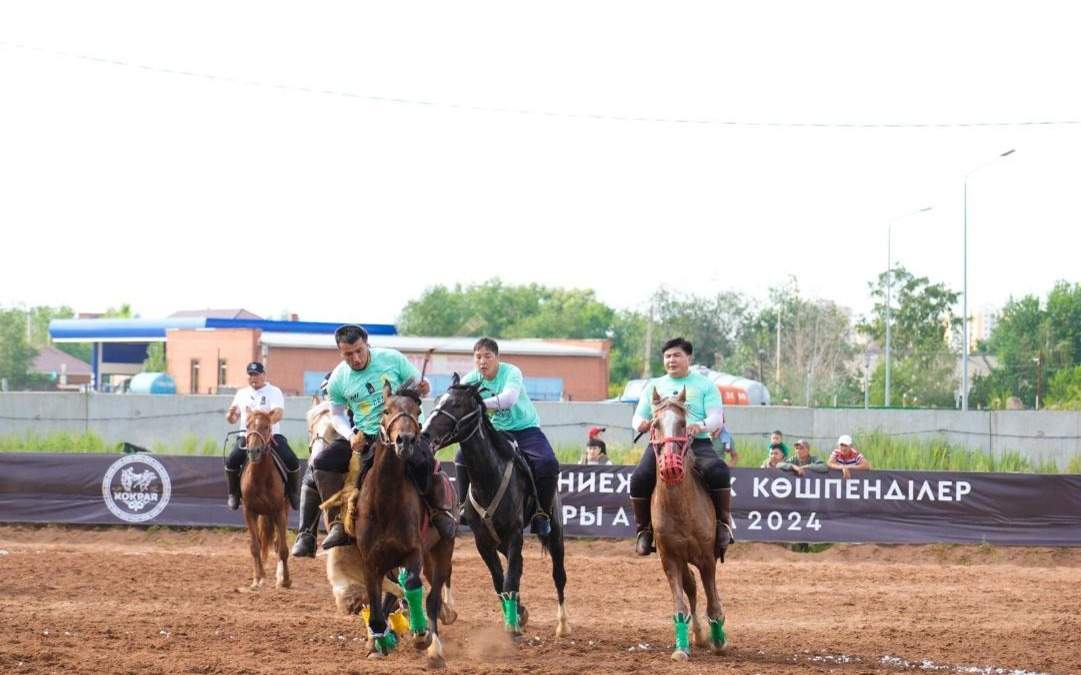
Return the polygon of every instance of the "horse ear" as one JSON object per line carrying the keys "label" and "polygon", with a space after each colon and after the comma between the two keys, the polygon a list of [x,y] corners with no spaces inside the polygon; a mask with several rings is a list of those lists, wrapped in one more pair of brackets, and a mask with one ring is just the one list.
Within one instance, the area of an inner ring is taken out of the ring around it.
{"label": "horse ear", "polygon": [[451,386],[458,386],[460,383],[460,377],[458,373],[454,372],[452,376]]}
{"label": "horse ear", "polygon": [[313,395],[312,400],[312,406],[314,407],[318,405],[322,402],[319,396],[315,395]]}
{"label": "horse ear", "polygon": [[383,387],[384,400],[389,400],[393,395],[393,390],[390,384],[389,380],[384,380]]}
{"label": "horse ear", "polygon": [[659,404],[662,399],[655,387],[652,392],[652,403],[655,405]]}
{"label": "horse ear", "polygon": [[686,401],[686,387],[684,387],[681,391],[678,399],[681,403]]}

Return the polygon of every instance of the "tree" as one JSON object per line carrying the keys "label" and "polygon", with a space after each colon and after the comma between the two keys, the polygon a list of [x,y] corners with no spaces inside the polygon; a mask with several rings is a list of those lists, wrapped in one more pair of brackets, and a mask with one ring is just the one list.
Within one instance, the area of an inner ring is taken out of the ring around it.
{"label": "tree", "polygon": [[[926,277],[916,277],[899,264],[893,270],[891,308],[891,405],[914,400],[916,405],[927,407],[955,407],[957,357],[950,347],[950,339],[956,337],[961,320],[953,311],[960,295],[941,283],[933,283]],[[883,355],[885,350],[886,291],[888,272],[884,272],[869,286],[874,305],[873,313],[859,324],[858,331],[880,345]],[[885,362],[883,358],[871,378],[870,401],[878,406],[885,403]]]}
{"label": "tree", "polygon": [[144,372],[164,372],[167,370],[165,350],[165,343],[161,342],[153,342],[148,345],[146,360],[144,360],[143,367]]}
{"label": "tree", "polygon": [[28,322],[28,314],[20,309],[0,310],[0,379],[5,379],[10,389],[24,389],[37,379],[32,376],[31,369],[38,350],[31,346],[27,336],[32,329]]}

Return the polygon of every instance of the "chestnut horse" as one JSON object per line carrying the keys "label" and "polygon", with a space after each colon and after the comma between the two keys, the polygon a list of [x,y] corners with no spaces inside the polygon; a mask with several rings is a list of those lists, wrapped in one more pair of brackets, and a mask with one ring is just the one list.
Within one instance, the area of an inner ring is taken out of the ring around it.
{"label": "chestnut horse", "polygon": [[[436,529],[427,525],[427,507],[408,477],[418,467],[425,475],[416,477],[430,480],[435,461],[430,447],[422,440],[420,423],[421,401],[418,392],[404,387],[395,392],[384,382],[383,394],[385,406],[378,439],[374,443],[373,465],[356,495],[355,537],[368,598],[370,639],[369,658],[382,658],[396,646],[396,636],[387,624],[381,600],[382,580],[387,573],[403,567],[398,579],[404,590],[414,648],[427,650],[428,667],[441,668],[446,665],[437,629],[445,588],[450,586],[454,540],[441,538]],[[422,570],[430,585],[427,601],[423,600]]]}
{"label": "chestnut horse", "polygon": [[285,494],[285,482],[274,463],[272,424],[269,413],[248,409],[245,441],[248,458],[241,476],[241,491],[244,517],[250,536],[250,549],[253,561],[253,573],[252,590],[259,590],[263,585],[265,576],[264,565],[272,544],[276,547],[278,558],[276,584],[277,588],[289,588],[291,584],[288,566],[289,551],[287,537],[288,501]]}
{"label": "chestnut horse", "polygon": [[[670,585],[675,607],[674,617],[676,645],[672,660],[686,661],[690,654],[689,629],[693,633],[696,645],[703,648],[708,647],[716,654],[724,653],[728,647],[724,626],[724,610],[716,586],[716,559],[714,553],[716,530],[715,508],[697,475],[687,476],[688,454],[693,467],[693,454],[689,451],[693,439],[686,432],[686,389],[678,395],[662,399],[655,390],[652,399],[653,418],[651,430],[651,445],[656,455],[658,483],[653,493],[651,509],[655,543],[666,576]],[[708,634],[696,615],[696,583],[689,564],[698,568],[707,602]]]}

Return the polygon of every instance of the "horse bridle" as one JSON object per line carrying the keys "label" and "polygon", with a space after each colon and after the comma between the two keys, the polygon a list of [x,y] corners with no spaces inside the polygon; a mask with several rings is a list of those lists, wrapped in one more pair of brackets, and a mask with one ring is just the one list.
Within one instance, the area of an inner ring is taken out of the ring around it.
{"label": "horse bridle", "polygon": [[396,454],[401,457],[403,449],[398,443],[390,438],[390,430],[399,419],[404,417],[413,422],[416,428],[418,438],[421,432],[421,425],[417,417],[410,413],[406,412],[400,412],[395,415],[387,422],[381,423],[380,428],[380,439],[384,444],[394,448]]}
{"label": "horse bridle", "polygon": [[[245,447],[249,460],[253,463],[260,461],[263,455],[272,448],[274,443],[272,433],[265,434],[252,428],[245,433]],[[253,448],[249,440],[253,436],[261,441],[260,447]]]}
{"label": "horse bridle", "polygon": [[[656,435],[657,410],[654,410],[654,418],[650,430],[650,439],[658,469],[658,475],[666,482],[680,483],[684,473],[685,459],[693,441],[693,437],[685,433],[681,436],[670,436],[660,437]],[[667,401],[661,408],[673,405],[679,408],[686,415],[686,408],[672,401]],[[677,450],[665,456],[664,448],[671,445],[676,446]]]}
{"label": "horse bridle", "polygon": [[[477,407],[470,412],[460,417],[456,417],[451,413],[443,410],[441,406],[437,406],[432,412],[430,419],[434,419],[440,415],[447,416],[453,422],[454,426],[450,432],[433,445],[437,448],[442,448],[452,443],[463,443],[471,438],[479,432],[481,427],[481,416],[483,409],[483,403],[478,403]],[[468,420],[477,415],[477,421],[472,430],[466,435],[460,438],[456,438],[458,434],[462,433],[462,429]]]}

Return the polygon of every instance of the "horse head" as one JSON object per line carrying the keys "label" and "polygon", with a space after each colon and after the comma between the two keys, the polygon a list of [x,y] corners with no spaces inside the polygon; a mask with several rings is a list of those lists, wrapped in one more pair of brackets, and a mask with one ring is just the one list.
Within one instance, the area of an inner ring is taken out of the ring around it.
{"label": "horse head", "polygon": [[333,427],[330,403],[315,396],[313,400],[313,405],[306,413],[306,420],[309,442],[309,455],[319,452],[324,447],[337,439],[339,435]]}
{"label": "horse head", "polygon": [[685,459],[692,441],[686,430],[686,389],[684,388],[679,395],[662,398],[654,388],[652,397],[653,417],[651,431],[651,441],[657,461],[658,476],[667,485],[679,485],[685,476]]}
{"label": "horse head", "polygon": [[249,459],[253,463],[259,462],[270,448],[273,442],[273,425],[269,413],[248,409],[246,426],[245,443]]}
{"label": "horse head", "polygon": [[423,426],[422,435],[431,440],[433,449],[440,449],[454,443],[461,443],[475,434],[480,427],[485,410],[479,384],[462,384],[459,375],[454,373],[451,384],[446,393],[437,400],[435,407]]}
{"label": "horse head", "polygon": [[411,461],[416,457],[421,436],[421,426],[419,420],[421,409],[421,399],[419,393],[414,389],[402,386],[397,392],[393,391],[389,383],[385,381],[383,391],[385,406],[380,426],[380,438],[384,445],[393,449],[399,458],[407,462]]}

